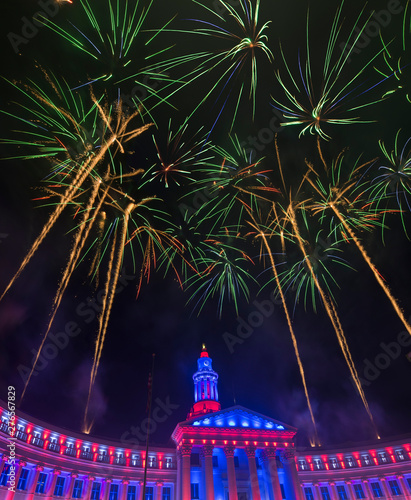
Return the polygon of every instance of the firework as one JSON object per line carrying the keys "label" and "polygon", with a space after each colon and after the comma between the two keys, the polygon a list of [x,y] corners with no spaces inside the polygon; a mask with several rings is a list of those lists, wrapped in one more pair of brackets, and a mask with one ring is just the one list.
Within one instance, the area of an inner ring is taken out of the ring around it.
{"label": "firework", "polygon": [[259,210],[259,204],[266,202],[271,202],[272,195],[280,191],[273,186],[270,177],[272,170],[263,166],[263,157],[253,162],[236,135],[230,139],[232,147],[229,151],[220,147],[215,147],[211,150],[215,153],[214,161],[208,163],[205,167],[201,167],[197,171],[201,176],[195,184],[195,188],[188,196],[207,190],[210,198],[199,208],[198,218],[205,217],[216,226],[231,223],[235,224],[239,232],[245,207],[252,211]]}
{"label": "firework", "polygon": [[361,175],[364,169],[373,162],[360,163],[356,162],[348,177],[347,182],[343,182],[341,165],[344,157],[340,155],[337,161],[332,164],[328,188],[327,190],[319,180],[316,185],[310,181],[311,185],[315,188],[317,193],[322,199],[313,205],[313,213],[321,213],[323,217],[328,210],[331,216],[336,217],[338,223],[333,222],[333,233],[338,229],[346,241],[354,242],[378,283],[386,295],[398,316],[411,335],[411,328],[396,300],[366,251],[357,234],[359,230],[370,230],[379,225],[379,215],[371,207],[367,197],[364,202],[365,193]]}
{"label": "firework", "polygon": [[[21,104],[27,115],[29,110],[33,119],[20,118],[27,130],[18,132],[28,137],[24,144],[35,152],[22,155],[24,159],[45,158],[51,160],[52,172],[46,178],[46,197],[55,206],[41,232],[28,252],[20,267],[7,286],[2,296],[7,292],[24,269],[67,207],[75,207],[75,224],[73,246],[53,303],[51,317],[23,392],[23,397],[68,284],[75,269],[84,256],[85,245],[98,247],[99,258],[93,262],[93,276],[97,275],[106,254],[107,262],[103,308],[99,318],[99,326],[93,368],[91,376],[89,398],[96,377],[124,252],[128,247],[136,261],[136,249],[140,252],[141,258],[140,288],[143,278],[149,278],[152,260],[155,264],[157,251],[164,252],[168,244],[178,249],[178,244],[168,230],[166,211],[161,211],[161,200],[154,194],[147,196],[137,190],[138,198],[131,188],[144,171],[129,168],[124,161],[127,144],[149,128],[150,124],[136,125],[136,121],[141,120],[139,110],[129,113],[123,108],[121,100],[113,104],[108,103],[103,96],[98,99],[91,93],[89,106],[74,92],[69,89],[67,84],[61,86],[57,80],[47,75],[48,86],[52,87],[48,93],[37,85],[20,89],[33,107],[29,109],[26,104]],[[90,241],[97,220],[100,226],[98,230],[100,237]],[[172,264],[168,256],[169,268]],[[8,145],[14,141],[7,140]]]}
{"label": "firework", "polygon": [[298,59],[298,71],[299,77],[294,77],[286,58],[281,45],[280,50],[289,82],[285,81],[279,70],[276,71],[276,76],[286,99],[286,105],[274,96],[273,100],[276,108],[282,112],[286,121],[281,125],[301,127],[300,136],[308,133],[330,141],[331,137],[327,131],[329,125],[349,125],[357,123],[370,123],[354,114],[360,109],[375,103],[370,101],[356,105],[347,104],[370,89],[361,88],[364,84],[359,81],[366,68],[370,66],[383,50],[382,49],[364,64],[360,70],[344,80],[344,74],[347,69],[347,62],[369,19],[361,24],[362,10],[358,17],[340,53],[336,54],[336,50],[339,34],[341,30],[341,15],[344,2],[342,2],[335,15],[326,47],[320,85],[317,90],[316,76],[313,70],[311,62],[311,52],[309,40],[309,18],[307,14],[307,36],[305,60]]}
{"label": "firework", "polygon": [[240,296],[248,301],[250,295],[248,283],[256,281],[248,270],[254,264],[246,252],[238,248],[238,237],[231,235],[229,229],[225,229],[224,233],[204,240],[197,251],[197,257],[193,260],[197,271],[186,281],[187,291],[191,292],[190,302],[196,300],[195,306],[200,313],[207,301],[214,297],[218,297],[218,310],[220,317],[224,306],[226,302],[233,302],[237,316],[238,314],[238,303]]}
{"label": "firework", "polygon": [[165,58],[171,47],[157,44],[158,36],[164,31],[171,21],[155,30],[146,30],[147,18],[153,5],[153,0],[144,4],[140,1],[134,2],[127,0],[104,0],[97,10],[89,0],[81,0],[69,11],[69,18],[64,22],[57,24],[49,19],[43,19],[44,25],[57,34],[63,42],[67,42],[79,52],[79,59],[85,58],[88,77],[85,81],[73,82],[72,89],[90,85],[109,94],[110,99],[120,98],[131,107],[140,108],[140,112],[148,115],[150,120],[153,120],[152,111],[159,105],[167,101],[168,97],[175,92],[175,84],[180,85],[181,81],[174,81],[170,75],[171,69],[184,62],[185,58]]}
{"label": "firework", "polygon": [[[269,21],[261,24],[259,18],[260,0],[240,0],[235,8],[223,0],[217,0],[217,6],[214,10],[202,3],[194,0],[194,3],[206,10],[212,16],[210,21],[199,19],[190,19],[200,26],[183,32],[199,36],[204,36],[209,46],[216,42],[216,49],[190,55],[192,59],[200,62],[189,75],[195,80],[201,77],[206,77],[214,82],[211,89],[207,92],[201,102],[192,112],[190,116],[221,87],[220,91],[214,103],[221,102],[216,122],[220,116],[231,94],[234,94],[235,107],[231,124],[230,132],[234,124],[238,109],[248,88],[248,98],[252,103],[252,117],[255,113],[258,77],[258,63],[259,55],[263,56],[269,64],[273,61],[273,55],[267,44],[268,39],[267,32]],[[249,80],[249,86],[244,82]],[[225,16],[219,12],[224,12]]]}
{"label": "firework", "polygon": [[[404,214],[411,211],[410,197],[411,193],[411,154],[410,137],[400,150],[399,143],[400,129],[395,136],[394,150],[389,151],[383,141],[379,141],[380,148],[387,163],[379,166],[378,171],[378,175],[373,178],[371,183],[370,196],[374,203],[376,212],[383,214],[383,229],[384,229],[386,216],[390,213],[399,213],[405,233],[408,237],[404,216]],[[383,232],[383,241],[384,239],[384,231]]]}

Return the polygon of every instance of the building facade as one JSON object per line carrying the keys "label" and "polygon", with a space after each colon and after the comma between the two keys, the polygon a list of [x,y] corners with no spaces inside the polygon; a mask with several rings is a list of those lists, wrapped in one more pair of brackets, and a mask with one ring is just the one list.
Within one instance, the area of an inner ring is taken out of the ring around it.
{"label": "building facade", "polygon": [[[98,439],[57,428],[17,412],[16,416],[3,402],[0,408],[0,500],[229,500],[379,500],[411,500],[411,436],[386,442],[355,444],[346,448],[295,450],[296,429],[288,425],[240,406],[222,409],[218,399],[218,376],[212,367],[212,361],[204,347],[194,377],[194,402],[186,421],[178,423],[172,435],[176,448],[150,447],[147,455],[144,447],[126,448],[120,443]],[[146,464],[148,473],[144,489],[144,471]]]}

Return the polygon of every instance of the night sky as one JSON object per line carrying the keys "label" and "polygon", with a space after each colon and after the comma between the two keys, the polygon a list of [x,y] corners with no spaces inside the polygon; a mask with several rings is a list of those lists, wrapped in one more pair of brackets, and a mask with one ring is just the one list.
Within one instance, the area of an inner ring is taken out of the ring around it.
{"label": "night sky", "polygon": [[[154,352],[153,405],[167,405],[170,414],[166,421],[157,425],[152,434],[152,442],[167,444],[174,426],[185,418],[193,402],[192,373],[204,342],[219,376],[220,400],[223,408],[238,404],[299,428],[298,443],[306,446],[312,433],[310,419],[286,320],[281,306],[268,301],[274,285],[261,290],[254,283],[250,287],[250,302],[240,301],[238,318],[233,304],[228,304],[219,319],[217,299],[209,300],[198,317],[193,301],[187,304],[190,294],[181,291],[173,275],[154,274],[136,299],[136,276],[131,261],[126,258],[110,321],[92,402],[92,410],[97,416],[91,435],[110,437],[129,446],[141,443],[139,430],[146,417],[147,383]],[[397,316],[353,244],[344,248],[344,257],[355,270],[332,268],[340,288],[333,289],[343,327],[375,421],[382,438],[409,432],[411,385],[411,345]],[[32,379],[20,409],[33,417],[79,432],[86,402],[97,324],[98,304],[93,308],[96,291],[87,279],[87,266],[85,262],[75,271],[51,331],[55,335],[67,328],[76,333],[54,358],[39,367],[39,374]],[[309,304],[306,311],[301,300],[293,310],[295,296],[291,290],[287,294],[321,442],[327,444],[373,439],[374,433],[353,383],[329,320],[321,304],[315,314]],[[7,386],[14,385],[18,395],[23,389],[20,367],[29,365],[45,331],[54,294],[71,245],[72,214],[67,212],[54,228],[0,305],[0,399],[7,399]],[[256,117],[253,123],[248,103],[241,108],[236,132],[241,139],[258,133],[272,119],[271,95],[283,97],[272,73],[278,67],[285,71],[279,50],[279,39],[292,69],[297,70],[298,50],[304,51],[307,8],[309,4],[313,68],[321,69],[330,23],[340,2],[327,0],[282,2],[261,0],[261,21],[271,20],[268,44],[276,57],[271,68],[263,59],[258,82]],[[0,165],[0,292],[6,286],[47,219],[51,207],[41,207],[36,199],[48,164],[43,161],[4,160]],[[36,63],[62,73],[71,73],[79,81],[87,80],[88,63],[54,34],[43,28],[16,55],[6,34],[21,33],[24,15],[29,20],[38,9],[38,2],[21,0],[2,6],[2,74],[9,79],[39,78]],[[339,127],[326,149],[330,157],[348,146],[351,160],[362,154],[367,161],[380,156],[379,138],[391,146],[399,129],[403,143],[410,137],[409,116],[410,105],[400,90],[387,99],[361,111],[361,117],[374,123]],[[410,242],[405,236],[399,217],[391,218],[383,245],[380,229],[363,235],[366,248],[408,318],[411,314],[411,277]],[[176,14],[174,29],[193,29],[192,17],[212,19],[206,11],[188,0],[155,0],[146,25],[158,27]],[[281,152],[288,165],[287,178],[298,183],[298,172],[292,165],[315,153],[315,138],[308,136],[299,139],[296,127],[281,128],[278,135]],[[207,78],[176,95],[172,103],[176,109],[161,106],[157,116],[160,130],[172,118],[177,124],[203,96]],[[165,33],[157,43],[176,43],[175,54],[207,49],[207,40],[196,35]],[[371,37],[345,70],[353,74],[381,49],[379,37]],[[193,128],[211,129],[220,107],[211,103],[193,117]],[[229,100],[226,117],[223,113],[209,139],[228,149],[227,130],[231,121]],[[153,154],[150,134],[136,142],[130,162],[144,161]],[[344,39],[361,8],[356,0],[345,1],[343,16],[346,20],[340,37]],[[401,33],[403,17],[401,12],[385,23],[381,31],[386,42]],[[355,103],[377,99],[397,84],[390,78],[362,96]],[[19,95],[8,83],[1,82],[2,108],[10,112]],[[388,2],[384,0],[368,2],[363,18],[392,4],[403,11],[406,1]],[[372,87],[383,78],[370,66],[359,81],[363,86],[356,94]],[[8,138],[14,121],[2,115],[0,137]],[[62,22],[78,6],[63,4],[54,22]],[[272,142],[262,151],[268,169],[276,156]],[[261,316],[254,313],[264,307],[265,317],[255,326],[243,327]],[[2,145],[2,157],[12,156],[10,146]],[[258,258],[258,248],[250,246],[249,256]],[[379,361],[387,366],[373,371],[370,367]],[[401,45],[394,41],[391,47],[401,53]],[[380,355],[391,349],[392,359]],[[258,278],[261,270],[257,264],[253,272]],[[410,216],[403,217],[410,229]]]}

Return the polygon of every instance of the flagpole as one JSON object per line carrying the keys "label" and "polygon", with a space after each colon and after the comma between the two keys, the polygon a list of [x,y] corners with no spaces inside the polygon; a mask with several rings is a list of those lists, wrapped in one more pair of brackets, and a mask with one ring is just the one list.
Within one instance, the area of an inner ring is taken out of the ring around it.
{"label": "flagpole", "polygon": [[148,462],[149,439],[151,420],[152,394],[153,382],[154,365],[155,357],[155,352],[152,355],[152,366],[151,371],[149,375],[148,386],[148,398],[146,411],[148,411],[147,427],[146,442],[145,465],[144,470],[143,491],[142,500],[145,500],[146,490],[147,472]]}

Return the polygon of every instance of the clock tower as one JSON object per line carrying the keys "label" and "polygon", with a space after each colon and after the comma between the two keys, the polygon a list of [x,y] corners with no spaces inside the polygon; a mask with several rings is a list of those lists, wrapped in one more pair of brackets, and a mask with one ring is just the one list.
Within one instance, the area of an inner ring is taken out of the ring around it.
{"label": "clock tower", "polygon": [[194,400],[195,402],[189,413],[188,418],[191,418],[208,413],[218,411],[221,409],[221,405],[218,400],[218,391],[217,387],[218,375],[212,368],[212,360],[209,356],[204,344],[203,343],[202,351],[197,361],[198,369],[193,375],[194,385]]}

